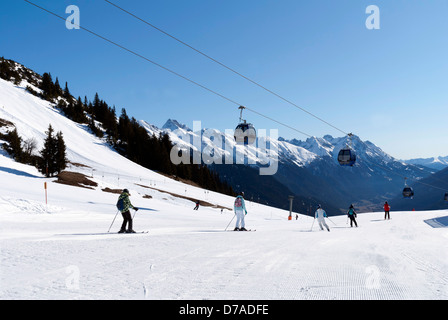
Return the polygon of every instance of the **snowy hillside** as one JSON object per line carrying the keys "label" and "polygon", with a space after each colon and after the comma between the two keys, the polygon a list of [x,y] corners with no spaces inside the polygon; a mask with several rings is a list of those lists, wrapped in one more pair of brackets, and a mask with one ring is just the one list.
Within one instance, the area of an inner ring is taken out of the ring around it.
{"label": "snowy hillside", "polygon": [[[229,231],[234,227],[232,207],[233,198],[174,181],[131,162],[110,149],[103,141],[93,137],[84,126],[69,121],[49,104],[27,93],[22,87],[0,80],[0,118],[13,123],[24,138],[35,138],[40,148],[48,124],[63,132],[71,165],[68,170],[83,173],[98,186],[90,189],[55,183],[56,178],[45,179],[32,167],[16,163],[2,151],[0,157],[0,263],[0,299],[307,299],[448,299],[448,258],[446,250],[447,232],[442,219],[434,220],[448,215],[448,210],[413,212],[391,212],[392,220],[384,221],[382,212],[358,214],[359,228],[350,228],[344,215],[326,220],[332,231],[321,231],[313,218],[298,214],[298,220],[287,220],[289,212],[247,201],[246,227],[257,232],[224,232],[230,221]],[[123,219],[118,214],[110,233],[106,232],[115,218],[117,194],[102,191],[129,188],[133,204],[141,209],[135,215],[134,230],[150,232],[143,234],[116,234]],[[193,212],[194,203],[191,199],[198,199],[211,204]],[[45,201],[44,181],[48,184],[48,205]],[[439,222],[428,224],[425,220]]]}

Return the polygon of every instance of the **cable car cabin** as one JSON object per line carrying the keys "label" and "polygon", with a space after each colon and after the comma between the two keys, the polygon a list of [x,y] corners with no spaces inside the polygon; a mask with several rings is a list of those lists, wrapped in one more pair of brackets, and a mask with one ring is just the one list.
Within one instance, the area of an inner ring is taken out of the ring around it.
{"label": "cable car cabin", "polygon": [[448,201],[448,192],[446,192],[444,196],[444,200],[447,201]]}
{"label": "cable car cabin", "polygon": [[347,147],[340,150],[338,156],[338,161],[341,166],[352,166],[355,164],[356,160],[356,153],[351,149]]}
{"label": "cable car cabin", "polygon": [[256,139],[256,131],[253,125],[249,123],[247,123],[244,119],[244,122],[237,125],[237,126],[234,133],[234,137],[235,141],[239,144],[243,144],[245,145],[254,143]]}
{"label": "cable car cabin", "polygon": [[403,189],[403,193],[402,193],[404,198],[410,198],[412,199],[414,195],[414,192],[412,188],[407,186]]}

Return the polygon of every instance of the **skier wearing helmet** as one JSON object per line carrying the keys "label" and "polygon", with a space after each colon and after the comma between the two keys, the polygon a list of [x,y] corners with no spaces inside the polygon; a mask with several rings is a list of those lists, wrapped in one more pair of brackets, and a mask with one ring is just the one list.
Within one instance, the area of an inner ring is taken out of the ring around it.
{"label": "skier wearing helmet", "polygon": [[[130,212],[130,208],[135,209],[133,210],[138,211],[138,208],[134,207],[131,202],[129,198],[130,197],[130,193],[128,189],[124,189],[120,196],[118,201],[123,203],[120,209],[123,219],[123,223],[119,232],[117,233],[136,233],[133,229],[133,224],[132,217]],[[128,225],[128,227],[126,230],[126,225]]]}
{"label": "skier wearing helmet", "polygon": [[234,208],[235,214],[237,218],[236,225],[234,231],[247,231],[245,228],[245,222],[244,218],[247,213],[246,206],[245,208],[244,194],[242,191],[236,198],[234,204]]}
{"label": "skier wearing helmet", "polygon": [[330,231],[330,229],[326,223],[324,219],[325,218],[327,217],[325,210],[323,210],[320,204],[319,204],[315,213],[315,220],[317,217],[319,225],[319,226],[321,230],[325,230],[323,229],[323,225],[327,230],[328,231]]}
{"label": "skier wearing helmet", "polygon": [[353,227],[353,222],[355,225],[355,227],[358,227],[356,220],[357,215],[354,209],[353,203],[352,205],[350,205],[349,209],[347,213],[347,214],[350,219],[350,227]]}

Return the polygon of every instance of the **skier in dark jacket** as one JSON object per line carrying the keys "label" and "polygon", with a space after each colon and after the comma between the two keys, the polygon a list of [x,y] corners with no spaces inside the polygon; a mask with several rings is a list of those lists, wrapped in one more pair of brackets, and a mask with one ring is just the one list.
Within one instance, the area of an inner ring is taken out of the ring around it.
{"label": "skier in dark jacket", "polygon": [[196,202],[196,205],[193,210],[198,210],[200,203],[200,202],[198,199]]}
{"label": "skier in dark jacket", "polygon": [[[138,208],[134,207],[131,202],[129,198],[130,194],[128,189],[124,189],[120,196],[119,197],[119,201],[122,200],[123,202],[123,206],[121,210],[120,210],[124,220],[120,230],[118,233],[136,233],[133,229],[133,222],[132,217],[130,212],[130,208],[135,209],[133,210],[138,211]],[[128,228],[126,230],[126,228],[127,223],[128,224]]]}
{"label": "skier in dark jacket", "polygon": [[356,220],[357,215],[354,209],[353,205],[350,205],[349,209],[347,213],[347,214],[350,219],[350,226],[353,227],[353,222],[357,228],[358,226]]}

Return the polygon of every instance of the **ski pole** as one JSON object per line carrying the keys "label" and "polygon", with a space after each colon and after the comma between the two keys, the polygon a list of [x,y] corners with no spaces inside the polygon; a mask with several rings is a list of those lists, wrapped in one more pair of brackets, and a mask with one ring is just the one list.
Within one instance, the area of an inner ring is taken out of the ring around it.
{"label": "ski pole", "polygon": [[117,212],[112,222],[112,223],[109,228],[108,232],[110,232],[110,230],[112,226],[113,225],[116,218],[118,214],[119,210],[117,210]]}
{"label": "ski pole", "polygon": [[310,230],[311,232],[315,221],[315,217],[313,220],[313,222]]}
{"label": "ski pole", "polygon": [[134,219],[136,214],[139,209],[138,208],[134,208],[135,211],[132,219]]}
{"label": "ski pole", "polygon": [[237,215],[235,214],[232,218],[231,220],[225,229],[226,232],[227,230],[227,229],[235,217]]}
{"label": "ski pole", "polygon": [[336,225],[328,216],[327,219],[333,223],[335,225]]}

